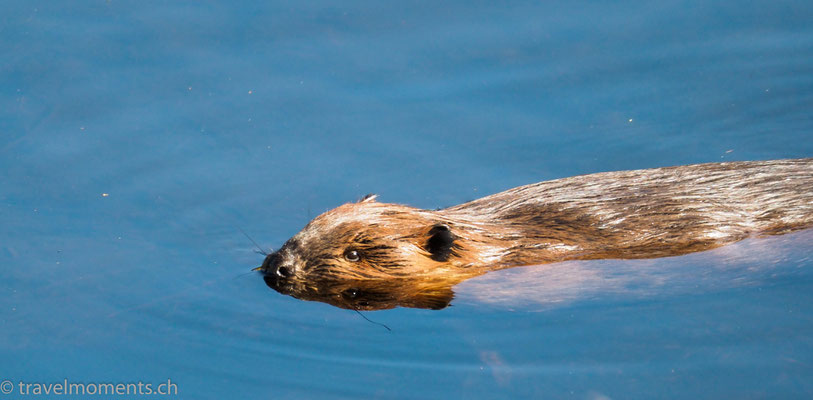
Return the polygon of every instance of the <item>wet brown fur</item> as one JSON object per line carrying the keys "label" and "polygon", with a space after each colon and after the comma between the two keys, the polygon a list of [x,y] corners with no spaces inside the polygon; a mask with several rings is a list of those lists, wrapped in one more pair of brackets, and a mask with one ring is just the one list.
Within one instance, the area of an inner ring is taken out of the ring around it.
{"label": "wet brown fur", "polygon": [[[519,187],[446,209],[431,211],[395,204],[379,203],[373,197],[340,206],[317,217],[278,251],[267,258],[262,268],[266,275],[277,273],[287,285],[310,286],[315,282],[351,280],[386,280],[421,277],[457,282],[490,270],[576,259],[622,258],[627,259],[671,256],[710,249],[756,234],[780,234],[813,226],[813,159],[715,163],[641,170],[599,173],[554,180]],[[358,260],[348,254],[352,251],[359,255]],[[281,268],[291,275],[278,274]]]}

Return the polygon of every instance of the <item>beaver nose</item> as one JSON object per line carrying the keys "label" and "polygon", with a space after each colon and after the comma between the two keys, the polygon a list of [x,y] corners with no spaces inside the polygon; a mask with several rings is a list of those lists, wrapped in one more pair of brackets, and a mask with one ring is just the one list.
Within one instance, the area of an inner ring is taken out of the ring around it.
{"label": "beaver nose", "polygon": [[288,266],[282,265],[282,257],[277,251],[268,255],[264,261],[261,269],[266,275],[270,275],[282,278],[287,278],[293,276],[294,272],[292,267]]}

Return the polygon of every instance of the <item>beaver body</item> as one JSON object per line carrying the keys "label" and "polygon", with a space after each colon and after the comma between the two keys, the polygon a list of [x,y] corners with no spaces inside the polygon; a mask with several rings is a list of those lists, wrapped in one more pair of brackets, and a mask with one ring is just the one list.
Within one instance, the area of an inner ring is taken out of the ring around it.
{"label": "beaver body", "polygon": [[311,287],[318,282],[349,280],[388,280],[421,277],[458,282],[490,270],[576,259],[664,257],[709,249],[756,234],[780,234],[813,226],[813,159],[718,163],[583,175],[522,186],[453,207],[433,211],[377,202],[373,196],[338,207],[319,216],[267,258],[260,270],[281,287]]}

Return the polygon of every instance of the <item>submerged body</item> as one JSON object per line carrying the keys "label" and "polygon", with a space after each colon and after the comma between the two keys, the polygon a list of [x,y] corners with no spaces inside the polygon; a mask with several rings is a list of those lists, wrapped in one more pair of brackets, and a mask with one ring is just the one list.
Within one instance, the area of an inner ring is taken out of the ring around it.
{"label": "submerged body", "polygon": [[293,294],[318,291],[325,283],[406,280],[444,281],[451,285],[490,270],[576,259],[627,258],[649,258],[676,255],[713,248],[756,234],[780,234],[813,226],[813,159],[719,163],[591,174],[522,186],[453,207],[432,211],[395,204],[378,203],[373,195],[355,203],[346,204],[318,216],[276,252],[267,257],[261,269],[277,288]]}

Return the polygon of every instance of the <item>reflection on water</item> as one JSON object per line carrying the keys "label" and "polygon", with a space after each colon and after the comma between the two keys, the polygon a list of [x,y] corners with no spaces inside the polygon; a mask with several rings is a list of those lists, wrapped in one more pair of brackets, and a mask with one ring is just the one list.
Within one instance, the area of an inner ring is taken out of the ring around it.
{"label": "reflection on water", "polygon": [[678,257],[637,260],[607,260],[573,261],[514,268],[494,272],[468,280],[463,277],[456,281],[423,278],[376,280],[333,280],[306,284],[296,283],[269,274],[264,276],[265,283],[277,292],[307,301],[318,301],[351,310],[380,310],[398,307],[423,308],[437,310],[447,307],[455,296],[455,290],[463,293],[464,301],[488,304],[492,306],[546,309],[589,298],[619,296],[631,298],[677,295],[690,291],[715,290],[756,284],[773,273],[777,267],[788,264],[799,265],[809,259],[807,245],[813,242],[813,229],[783,236],[755,237],[709,251]]}
{"label": "reflection on water", "polygon": [[337,280],[312,283],[308,285],[295,286],[292,282],[283,280],[270,275],[265,275],[263,279],[268,286],[282,294],[309,301],[319,301],[342,308],[354,310],[383,310],[397,307],[420,308],[438,310],[447,307],[454,296],[452,289],[454,282],[447,280],[401,279],[397,278],[384,280]]}
{"label": "reflection on water", "polygon": [[683,256],[659,259],[574,261],[500,271],[470,280],[455,288],[460,301],[484,304],[500,308],[522,308],[540,310],[566,306],[570,303],[598,298],[640,299],[655,296],[676,296],[760,285],[771,277],[798,274],[797,267],[809,263],[812,257],[809,246],[813,241],[813,230],[808,230],[783,236],[751,238],[712,250]]}

